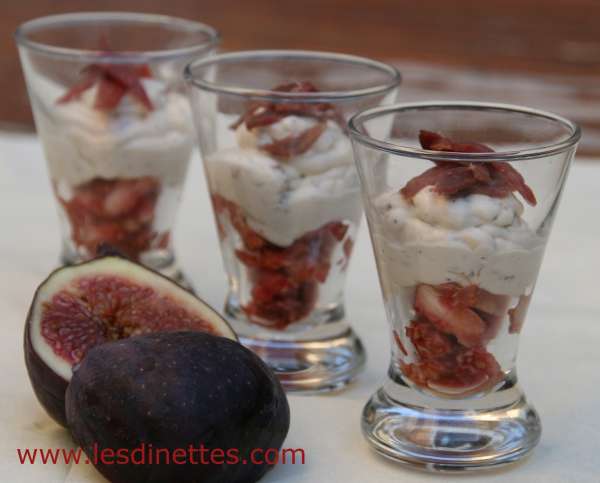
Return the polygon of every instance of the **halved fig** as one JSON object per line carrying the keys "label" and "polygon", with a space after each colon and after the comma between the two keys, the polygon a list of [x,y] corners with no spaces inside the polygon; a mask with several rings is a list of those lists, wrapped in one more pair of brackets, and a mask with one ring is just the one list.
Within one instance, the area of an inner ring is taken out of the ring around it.
{"label": "halved fig", "polygon": [[117,256],[107,256],[77,265],[61,268],[53,272],[39,287],[35,293],[27,319],[24,338],[25,358],[28,372],[35,394],[42,405],[59,424],[66,425],[65,410],[65,392],[72,375],[72,368],[81,362],[90,348],[112,341],[149,333],[189,330],[206,332],[233,340],[237,339],[235,333],[223,318],[208,305],[169,279],[151,270]]}

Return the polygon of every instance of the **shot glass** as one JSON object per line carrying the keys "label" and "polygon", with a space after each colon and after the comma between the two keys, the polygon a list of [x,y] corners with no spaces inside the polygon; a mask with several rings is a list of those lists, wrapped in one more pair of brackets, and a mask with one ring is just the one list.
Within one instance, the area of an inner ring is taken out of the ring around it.
{"label": "shot glass", "polygon": [[212,28],[197,22],[157,15],[129,13],[76,13],[40,18],[24,23],[15,33],[38,133],[43,146],[58,207],[62,236],[62,263],[71,264],[93,258],[102,246],[149,266],[181,282],[183,278],[176,263],[171,236],[179,201],[195,141],[192,118],[182,76],[183,67],[192,59],[206,56],[214,51],[218,40],[218,33]]}
{"label": "shot glass", "polygon": [[362,215],[360,188],[346,126],[346,118],[362,109],[393,102],[400,77],[395,68],[371,60],[347,55],[300,51],[251,51],[219,55],[194,62],[186,68],[191,101],[229,284],[225,311],[243,343],[255,351],[275,370],[286,389],[311,392],[330,390],[345,386],[357,373],[365,361],[364,348],[346,320],[344,305],[344,284],[353,245]]}
{"label": "shot glass", "polygon": [[577,125],[553,114],[511,105],[473,103],[422,103],[372,109],[358,114],[349,123],[390,332],[393,353],[386,381],[366,405],[362,417],[362,431],[371,445],[380,453],[398,461],[425,469],[446,471],[485,468],[517,461],[539,442],[541,428],[539,417],[517,384],[516,362],[518,342],[569,167],[581,134]]}

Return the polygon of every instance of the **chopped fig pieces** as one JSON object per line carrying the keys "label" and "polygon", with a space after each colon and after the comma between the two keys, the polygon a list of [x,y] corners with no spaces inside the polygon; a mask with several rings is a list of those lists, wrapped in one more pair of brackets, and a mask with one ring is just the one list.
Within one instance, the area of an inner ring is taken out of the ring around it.
{"label": "chopped fig pieces", "polygon": [[141,82],[141,78],[148,78],[152,76],[149,66],[145,65],[110,64],[98,63],[87,66],[82,72],[83,79],[58,99],[57,103],[67,103],[77,99],[87,90],[98,84],[98,88],[94,104],[95,109],[110,111],[114,110],[124,96],[128,94],[139,102],[149,111],[153,110],[153,105],[146,92]]}
{"label": "chopped fig pieces", "polygon": [[[491,389],[503,379],[503,371],[495,356],[487,350],[488,343],[498,335],[504,320],[510,319],[509,333],[519,332],[523,323],[530,296],[521,296],[517,305],[509,310],[512,297],[489,292],[473,284],[465,286],[452,282],[435,285],[420,284],[415,287],[414,307],[415,316],[405,328],[405,333],[412,346],[414,356],[411,361],[405,361],[400,357],[400,367],[404,376],[415,385],[446,397],[463,397],[480,393]],[[535,195],[520,173],[510,163],[495,161],[467,161],[458,156],[456,160],[432,160],[436,165],[411,179],[399,192],[408,202],[424,188],[431,187],[437,193],[451,199],[480,194],[496,198],[504,198],[517,191],[528,204],[533,205],[537,203]],[[477,143],[459,143],[431,131],[420,131],[419,138],[422,148],[432,151],[459,153],[494,153],[490,147]],[[396,343],[400,340],[398,333],[394,332]]]}
{"label": "chopped fig pieces", "polygon": [[169,233],[156,233],[154,228],[155,212],[161,190],[160,182],[151,176],[130,179],[105,179],[95,178],[75,188],[73,196],[69,199],[62,198],[57,189],[57,196],[64,209],[71,226],[72,238],[77,248],[85,251],[89,258],[95,256],[100,245],[107,244],[137,262],[142,253],[152,248],[167,248],[169,241]]}
{"label": "chopped fig pieces", "polygon": [[[288,160],[293,157],[300,155],[308,151],[325,131],[327,120],[332,120],[344,127],[344,119],[332,104],[320,102],[291,102],[284,100],[278,102],[260,101],[251,102],[246,111],[236,122],[231,125],[231,129],[236,129],[244,123],[248,130],[269,126],[278,122],[288,116],[296,116],[313,118],[320,122],[296,135],[292,135],[269,143],[261,144],[259,147],[273,156],[281,160]],[[273,91],[278,92],[301,93],[315,93],[319,90],[310,82],[304,81],[285,84],[275,87]]]}
{"label": "chopped fig pieces", "polygon": [[457,350],[446,357],[425,359],[421,362],[401,365],[404,374],[418,385],[448,396],[464,396],[485,390],[492,387],[499,382],[502,376],[502,370],[493,356],[484,348],[465,349],[458,346]]}
{"label": "chopped fig pieces", "polygon": [[477,288],[476,296],[474,301],[470,306],[481,313],[498,316],[505,316],[510,301],[510,297],[506,295],[497,295],[475,286],[470,285]]}
{"label": "chopped fig pieces", "polygon": [[456,349],[457,345],[456,339],[452,336],[439,331],[435,326],[425,319],[417,319],[410,324],[406,329],[406,334],[412,343],[418,355],[423,359],[428,359],[438,357],[442,357],[452,353]]}
{"label": "chopped fig pieces", "polygon": [[473,284],[463,287],[453,283],[440,284],[436,287],[441,296],[442,301],[450,307],[455,308],[469,308],[475,305],[478,301],[480,290],[478,286]]}
{"label": "chopped fig pieces", "polygon": [[[533,206],[537,203],[535,195],[522,176],[510,163],[494,161],[484,162],[450,161],[436,161],[436,166],[427,170],[420,175],[410,180],[399,192],[409,201],[425,187],[432,186],[437,193],[453,198],[466,196],[472,194],[482,194],[492,197],[503,198],[515,191],[519,192],[526,202]],[[428,131],[421,131],[419,135],[421,146],[426,150],[462,153],[492,153],[492,149],[485,145],[477,143],[457,143],[436,133]]]}
{"label": "chopped fig pieces", "polygon": [[[235,251],[236,258],[249,269],[252,285],[250,302],[243,306],[243,310],[252,322],[274,329],[284,329],[291,324],[305,318],[315,307],[319,291],[319,285],[326,282],[331,268],[331,260],[336,245],[341,243],[343,248],[351,238],[347,235],[349,225],[339,222],[329,223],[296,239],[290,246],[280,247],[268,241],[250,227],[238,206],[217,195],[212,196],[218,222],[222,228],[226,221],[219,219],[227,215],[229,222],[241,238],[242,248]],[[223,237],[227,233],[223,230]]]}
{"label": "chopped fig pieces", "polygon": [[417,287],[415,298],[415,310],[427,319],[439,330],[445,333],[453,335],[458,339],[460,343],[466,347],[475,347],[483,344],[486,330],[486,324],[476,312],[467,306],[461,304],[453,305],[447,301],[446,295],[436,287],[429,285],[422,284]]}
{"label": "chopped fig pieces", "polygon": [[[231,244],[235,246],[234,255],[245,267],[243,275],[249,280],[245,285],[250,285],[243,295],[242,309],[249,321],[272,329],[283,330],[290,325],[308,317],[317,306],[321,284],[327,283],[333,265],[341,271],[346,269],[352,246],[349,225],[342,221],[332,221],[299,236],[290,245],[280,246],[268,240],[250,226],[243,207],[214,193],[212,199],[220,236],[223,241],[229,234],[227,230],[236,231]],[[248,130],[255,130],[258,148],[281,163],[309,152],[328,128],[328,122],[333,121],[344,127],[343,118],[333,105],[307,96],[279,95],[275,93],[318,93],[318,89],[311,82],[291,82],[272,88],[273,100],[255,101],[248,104],[245,112],[229,127],[236,130],[241,126]],[[265,130],[270,126],[283,120],[289,116],[298,116],[309,122],[291,123],[296,129],[274,136],[279,129]]]}
{"label": "chopped fig pieces", "polygon": [[492,354],[488,352],[485,346],[497,333],[501,323],[506,315],[510,299],[508,296],[493,294],[475,285],[462,286],[456,283],[445,283],[437,285],[420,284],[416,287],[414,307],[417,317],[406,327],[405,332],[416,353],[415,361],[411,363],[400,362],[403,374],[415,384],[447,396],[465,396],[491,388],[501,380],[503,374],[500,366]]}

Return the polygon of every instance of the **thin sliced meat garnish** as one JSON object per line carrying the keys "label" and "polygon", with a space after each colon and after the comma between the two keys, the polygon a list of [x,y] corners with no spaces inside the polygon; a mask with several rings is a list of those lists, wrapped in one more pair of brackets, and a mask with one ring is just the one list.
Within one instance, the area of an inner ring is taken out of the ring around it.
{"label": "thin sliced meat garnish", "polygon": [[312,82],[308,81],[294,81],[284,84],[282,84],[273,88],[273,91],[282,92],[294,92],[303,93],[318,92],[318,90]]}
{"label": "thin sliced meat garnish", "polygon": [[458,166],[450,169],[443,168],[442,174],[435,184],[435,190],[440,194],[451,196],[453,196],[468,190],[480,182],[475,177],[474,173],[470,166],[469,167],[465,166],[465,167]]}
{"label": "thin sliced meat garnish", "polygon": [[449,142],[449,140],[434,132],[426,130],[420,130],[419,135],[419,141],[422,148],[434,151],[452,151],[452,143]]}
{"label": "thin sliced meat garnish", "polygon": [[490,177],[489,172],[485,167],[469,165],[468,166],[456,165],[449,167],[438,165],[410,180],[399,192],[407,199],[412,199],[419,191],[428,186],[433,186],[436,192],[452,197],[478,187],[481,183],[485,183]]}
{"label": "thin sliced meat garnish", "polygon": [[265,110],[261,112],[248,118],[245,122],[247,129],[255,129],[253,128],[268,126],[280,121],[284,117],[280,114]]}
{"label": "thin sliced meat garnish", "polygon": [[505,162],[492,162],[490,164],[497,177],[503,179],[507,187],[512,191],[518,191],[521,195],[530,205],[535,206],[537,203],[536,197],[531,189],[526,183],[522,175],[511,165]]}
{"label": "thin sliced meat garnish", "polygon": [[[344,128],[345,124],[343,117],[333,104],[321,102],[284,102],[256,101],[249,104],[245,113],[240,116],[229,128],[236,129],[243,123],[248,130],[269,126],[278,122],[288,116],[308,117],[320,121],[316,125],[297,135],[290,135],[285,138],[258,146],[275,157],[282,159],[287,159],[305,152],[314,144],[325,129],[327,120],[332,120]],[[279,85],[271,90],[278,92],[301,93],[314,93],[319,91],[313,84],[307,81],[302,81]]]}
{"label": "thin sliced meat garnish", "polygon": [[488,196],[494,198],[505,198],[513,192],[504,182],[497,179],[493,179],[490,183],[476,185],[473,189],[471,189],[469,194],[480,194]]}
{"label": "thin sliced meat garnish", "polygon": [[[345,127],[345,122],[343,116],[335,109],[334,105],[326,102],[316,102],[312,103],[304,102],[291,102],[281,101],[277,102],[263,101],[256,101],[249,104],[246,112],[239,117],[229,128],[236,129],[244,123],[247,129],[269,126],[276,123],[288,116],[308,117],[322,121],[331,120],[339,124],[340,126]],[[271,90],[278,92],[305,93],[319,92],[315,85],[307,81],[292,82],[275,87]]]}
{"label": "thin sliced meat garnish", "polygon": [[134,70],[134,71],[138,77],[139,78],[151,78],[153,77],[152,70],[151,70],[149,65],[147,64],[141,64],[133,66]]}
{"label": "thin sliced meat garnish", "polygon": [[110,111],[116,108],[125,94],[126,92],[126,88],[120,84],[112,81],[106,78],[101,78],[98,82],[98,89],[94,105],[95,109]]}
{"label": "thin sliced meat garnish", "polygon": [[[438,193],[452,198],[466,196],[472,194],[482,194],[492,197],[503,198],[516,191],[523,197],[526,202],[533,206],[537,204],[535,195],[522,176],[513,166],[505,162],[492,162],[445,161],[435,161],[436,166],[409,181],[399,192],[409,201],[426,186],[431,186]],[[422,148],[434,151],[464,153],[489,153],[494,152],[490,147],[479,143],[457,143],[435,132],[423,130],[418,134]]]}
{"label": "thin sliced meat garnish", "polygon": [[325,122],[321,122],[297,135],[290,135],[284,138],[268,144],[263,144],[259,146],[262,150],[266,151],[273,156],[282,160],[286,160],[304,153],[315,143],[324,131],[326,127]]}
{"label": "thin sliced meat garnish", "polygon": [[149,70],[148,67],[141,66],[119,65],[106,64],[99,66],[105,78],[111,80],[125,88],[128,94],[135,98],[148,110],[152,110],[153,106],[141,82],[141,78],[148,77]]}
{"label": "thin sliced meat garnish", "polygon": [[483,144],[477,143],[461,143],[455,142],[435,132],[424,130],[419,131],[419,140],[422,148],[434,151],[438,151],[464,153],[480,153],[493,152],[493,149]]}
{"label": "thin sliced meat garnish", "polygon": [[493,180],[489,170],[485,165],[477,163],[471,163],[469,166],[475,179],[480,182],[485,183],[489,183]]}
{"label": "thin sliced meat garnish", "polygon": [[[248,122],[252,123],[256,122],[257,123],[254,127],[272,124],[280,119],[279,115],[266,110],[264,102],[253,102],[248,105],[247,111],[228,127],[234,130],[238,128],[242,124],[246,123],[248,130],[253,128],[248,126]],[[265,120],[261,120],[264,116]],[[257,117],[257,120],[253,119]]]}
{"label": "thin sliced meat garnish", "polygon": [[408,200],[412,199],[414,196],[424,188],[431,185],[435,186],[437,184],[438,180],[444,177],[446,173],[446,169],[440,166],[436,166],[427,170],[420,175],[413,178],[402,188],[400,189],[400,193]]}
{"label": "thin sliced meat garnish", "polygon": [[76,99],[80,97],[83,93],[94,85],[97,81],[97,76],[88,74],[87,73],[81,81],[74,85],[64,94],[56,101],[59,104],[67,103]]}
{"label": "thin sliced meat garnish", "polygon": [[141,79],[153,77],[148,65],[107,64],[98,63],[89,65],[82,70],[83,79],[56,101],[60,103],[67,103],[80,97],[83,93],[98,83],[99,85],[94,104],[94,108],[109,111],[114,109],[125,95],[129,95],[142,104],[148,111],[153,110],[153,105],[141,83]]}

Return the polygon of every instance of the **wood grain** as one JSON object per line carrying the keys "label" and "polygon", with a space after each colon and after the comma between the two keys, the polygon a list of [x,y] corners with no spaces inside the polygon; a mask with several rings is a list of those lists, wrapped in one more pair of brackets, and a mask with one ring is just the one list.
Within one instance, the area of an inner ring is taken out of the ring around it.
{"label": "wood grain", "polygon": [[[0,87],[5,95],[0,106],[0,123],[31,127],[30,112],[15,48],[10,36],[19,23],[28,19],[53,13],[88,10],[122,10],[156,12],[197,19],[217,27],[223,34],[223,49],[230,50],[262,48],[303,48],[347,52],[400,63],[407,77],[418,84],[407,84],[406,97],[416,90],[419,97],[446,98],[469,93],[465,86],[474,86],[479,98],[486,98],[486,83],[491,82],[496,86],[489,98],[504,100],[497,92],[518,89],[521,81],[527,85],[525,100],[532,99],[537,107],[556,106],[565,115],[586,110],[585,116],[576,118],[591,126],[600,124],[600,114],[589,112],[600,101],[600,94],[595,87],[600,77],[600,1],[594,0],[307,0],[300,1],[277,0],[129,0],[23,0],[16,2],[5,2],[0,23],[5,40],[0,46]],[[559,104],[551,99],[554,85],[561,91]],[[507,76],[520,82],[500,85]],[[461,81],[455,76],[462,72],[468,75]],[[420,67],[413,73],[410,69],[415,65]]]}

